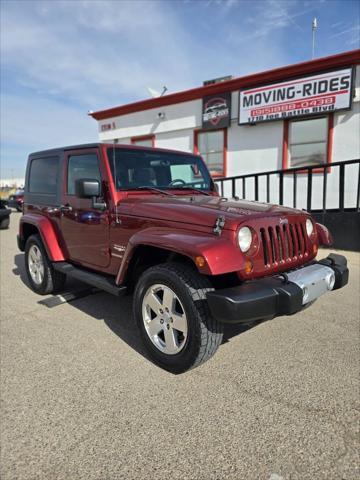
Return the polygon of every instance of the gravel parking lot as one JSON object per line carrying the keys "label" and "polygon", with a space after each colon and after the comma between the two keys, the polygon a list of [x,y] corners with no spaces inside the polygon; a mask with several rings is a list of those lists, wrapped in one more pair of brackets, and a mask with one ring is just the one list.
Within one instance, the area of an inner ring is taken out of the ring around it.
{"label": "gravel parking lot", "polygon": [[[347,252],[351,271],[349,287],[323,297],[311,308],[293,317],[283,317],[248,328],[227,328],[225,341],[214,358],[199,368],[177,377],[156,367],[144,356],[131,315],[131,298],[119,299],[105,293],[96,293],[50,308],[26,286],[23,255],[17,249],[15,241],[20,214],[12,213],[10,230],[1,232],[1,480],[19,479],[69,480],[166,479],[192,480],[297,479],[355,480],[359,478],[358,434],[359,420],[359,255]],[[69,289],[85,288],[74,284]]]}

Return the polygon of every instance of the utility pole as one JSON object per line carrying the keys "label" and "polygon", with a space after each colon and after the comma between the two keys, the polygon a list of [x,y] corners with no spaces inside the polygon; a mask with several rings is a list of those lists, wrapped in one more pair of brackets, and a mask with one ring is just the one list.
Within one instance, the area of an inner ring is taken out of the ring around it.
{"label": "utility pole", "polygon": [[316,30],[318,26],[317,19],[315,16],[312,23],[312,59],[314,59],[315,53],[315,36]]}

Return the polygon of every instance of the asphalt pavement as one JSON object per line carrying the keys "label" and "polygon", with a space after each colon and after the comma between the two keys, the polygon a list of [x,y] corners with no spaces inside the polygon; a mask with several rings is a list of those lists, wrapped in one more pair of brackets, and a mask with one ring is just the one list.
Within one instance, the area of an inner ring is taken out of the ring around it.
{"label": "asphalt pavement", "polygon": [[[1,232],[1,453],[0,474],[1,480],[133,480],[251,480],[255,479],[274,480],[359,480],[359,297],[359,254],[346,252],[351,270],[350,284],[344,289],[323,296],[310,308],[292,317],[281,317],[250,328],[238,327],[227,328],[224,342],[215,356],[201,367],[177,376],[162,370],[148,360],[141,346],[131,314],[131,296],[122,300],[105,293],[91,293],[78,284],[69,283],[67,290],[81,297],[71,301],[71,296],[56,299],[37,296],[26,285],[23,254],[17,250],[16,239],[19,214],[14,212],[11,217],[11,229]],[[320,251],[319,257],[327,255],[328,251]]]}

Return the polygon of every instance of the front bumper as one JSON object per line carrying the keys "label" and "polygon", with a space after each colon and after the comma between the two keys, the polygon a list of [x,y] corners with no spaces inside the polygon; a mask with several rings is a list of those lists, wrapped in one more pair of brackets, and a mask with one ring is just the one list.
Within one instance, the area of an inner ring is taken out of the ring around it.
{"label": "front bumper", "polygon": [[346,258],[340,255],[330,254],[327,258],[289,273],[274,276],[244,283],[238,286],[221,290],[212,291],[207,293],[207,298],[210,310],[213,316],[221,322],[226,323],[247,323],[262,319],[270,319],[280,315],[290,315],[296,313],[323,294],[330,290],[334,290],[344,287],[348,282],[349,273]]}

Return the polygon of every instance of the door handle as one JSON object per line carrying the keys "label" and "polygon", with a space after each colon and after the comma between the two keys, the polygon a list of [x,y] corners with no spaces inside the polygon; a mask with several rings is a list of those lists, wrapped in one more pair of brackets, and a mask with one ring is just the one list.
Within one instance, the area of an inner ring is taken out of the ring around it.
{"label": "door handle", "polygon": [[61,205],[59,208],[60,212],[63,213],[71,212],[74,209],[68,204],[64,204],[66,205]]}

